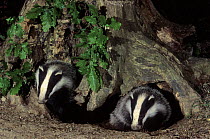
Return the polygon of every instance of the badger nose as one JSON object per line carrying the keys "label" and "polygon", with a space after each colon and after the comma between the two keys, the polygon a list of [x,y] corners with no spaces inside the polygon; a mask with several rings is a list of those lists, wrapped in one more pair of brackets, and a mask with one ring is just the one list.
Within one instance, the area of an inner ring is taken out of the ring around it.
{"label": "badger nose", "polygon": [[139,125],[134,125],[136,126],[132,125],[131,124],[131,129],[134,130],[141,130],[143,128]]}
{"label": "badger nose", "polygon": [[46,100],[38,100],[39,105],[40,104],[42,104],[46,103]]}

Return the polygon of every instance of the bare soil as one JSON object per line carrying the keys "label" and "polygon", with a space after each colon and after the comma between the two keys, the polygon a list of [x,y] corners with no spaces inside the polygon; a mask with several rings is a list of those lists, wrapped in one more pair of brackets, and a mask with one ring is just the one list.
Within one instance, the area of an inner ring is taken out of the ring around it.
{"label": "bare soil", "polygon": [[58,139],[56,138],[63,139],[119,139],[166,139],[170,138],[179,139],[210,139],[210,122],[208,118],[209,114],[209,109],[204,109],[199,113],[190,118],[186,118],[182,120],[170,127],[166,129],[148,133],[146,132],[139,132],[129,131],[129,132],[110,130],[111,129],[106,129],[98,124],[85,124],[63,123],[60,122],[55,119],[49,118],[44,117],[43,115],[35,114],[28,112],[23,112],[19,110],[17,105],[13,106],[6,102],[0,102],[0,139]]}

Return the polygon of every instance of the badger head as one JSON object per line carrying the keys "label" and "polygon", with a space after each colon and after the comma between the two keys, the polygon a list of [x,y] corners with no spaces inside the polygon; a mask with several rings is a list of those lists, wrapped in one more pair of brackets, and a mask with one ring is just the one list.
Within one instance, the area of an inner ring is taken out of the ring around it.
{"label": "badger head", "polygon": [[38,102],[41,103],[46,103],[49,98],[56,92],[62,88],[72,89],[74,86],[74,82],[73,77],[74,79],[74,73],[69,65],[59,61],[52,61],[54,62],[49,62],[39,67],[36,72],[36,84],[38,95]]}
{"label": "badger head", "polygon": [[124,127],[128,127],[132,130],[140,130],[144,129],[150,131],[159,129],[169,118],[171,114],[171,109],[167,101],[166,100],[158,90],[152,89],[148,87],[138,87],[130,92],[119,101],[115,109],[111,115],[110,116],[110,124],[114,126],[115,128],[120,130],[124,130]]}
{"label": "badger head", "polygon": [[157,129],[157,128],[162,126],[163,122],[167,119],[167,112],[168,114],[167,104],[163,102],[159,103],[159,98],[155,98],[158,97],[151,94],[144,93],[140,94],[130,98],[131,100],[131,118],[132,120],[131,125],[131,129],[134,130],[148,129],[147,130],[153,129]]}

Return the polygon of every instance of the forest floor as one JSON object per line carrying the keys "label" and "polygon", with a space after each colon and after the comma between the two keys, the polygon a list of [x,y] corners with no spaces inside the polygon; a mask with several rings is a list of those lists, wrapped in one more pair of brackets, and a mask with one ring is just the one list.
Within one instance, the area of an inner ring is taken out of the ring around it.
{"label": "forest floor", "polygon": [[54,119],[48,119],[43,116],[31,114],[30,112],[24,114],[17,109],[18,106],[13,106],[8,103],[0,101],[0,139],[58,139],[56,138],[63,139],[170,139],[168,138],[177,139],[210,139],[210,122],[208,118],[207,119],[210,109],[204,109],[198,114],[190,118],[185,118],[177,123],[166,129],[148,133],[146,132],[136,132],[132,131],[128,132],[118,131],[102,128],[99,124],[82,124],[66,123],[62,123]]}

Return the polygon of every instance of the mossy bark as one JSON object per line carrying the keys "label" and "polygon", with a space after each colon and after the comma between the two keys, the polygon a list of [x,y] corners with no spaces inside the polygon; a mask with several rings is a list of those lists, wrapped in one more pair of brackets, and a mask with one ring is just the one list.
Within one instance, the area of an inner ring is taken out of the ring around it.
{"label": "mossy bark", "polygon": [[[200,97],[197,93],[191,86],[186,78],[185,65],[179,61],[179,59],[167,48],[160,44],[160,39],[158,39],[158,34],[151,28],[152,24],[149,23],[166,19],[160,18],[156,18],[160,14],[153,14],[142,11],[142,13],[136,12],[139,10],[135,0],[126,0],[122,1],[114,0],[100,0],[98,1],[86,0],[87,2],[96,4],[98,7],[105,6],[107,17],[115,17],[118,21],[122,23],[121,29],[117,31],[112,30],[108,33],[109,37],[108,50],[111,56],[109,69],[103,75],[104,87],[97,93],[93,92],[89,95],[90,92],[86,80],[84,79],[76,90],[78,93],[76,100],[80,103],[85,103],[86,98],[90,96],[87,103],[87,110],[93,111],[103,105],[109,97],[115,94],[119,94],[124,95],[134,87],[149,83],[154,83],[165,82],[169,86],[171,91],[179,102],[182,111],[185,116],[189,115],[194,111],[199,111],[193,105],[200,101]],[[22,25],[26,33],[25,38],[28,38],[28,41],[33,52],[31,56],[32,62],[34,66],[34,70],[42,60],[50,60],[57,59],[69,62],[71,61],[71,57],[80,53],[78,49],[74,48],[75,40],[73,40],[71,34],[68,38],[64,38],[64,34],[68,27],[68,23],[65,18],[64,18],[54,30],[53,32],[42,33],[40,24],[31,24],[29,20],[26,19],[23,25]],[[25,16],[28,10],[36,3],[43,4],[40,0],[32,1],[34,0],[28,0],[21,11],[21,15]],[[170,35],[172,41],[169,42],[162,39],[164,46],[176,43],[178,39],[174,39]],[[147,16],[151,17],[154,20],[149,20]],[[34,101],[37,99],[28,99]],[[140,14],[144,18],[139,17]],[[6,50],[5,46],[2,50]],[[31,95],[32,97],[36,97],[35,95]],[[187,31],[186,27],[183,28]],[[3,51],[1,51],[2,55]]]}
{"label": "mossy bark", "polygon": [[112,80],[109,85],[103,88],[97,93],[92,94],[89,102],[88,109],[93,110],[98,107],[102,105],[107,95],[101,95],[104,94],[112,94],[117,92],[113,92],[117,87],[119,92],[124,95],[133,88],[144,84],[151,83],[166,82],[172,90],[172,92],[176,98],[179,102],[182,111],[185,116],[190,115],[194,111],[198,111],[200,110],[193,106],[196,103],[200,101],[200,97],[194,89],[190,85],[185,78],[184,72],[184,65],[169,51],[158,43],[150,39],[143,34],[142,29],[138,24],[137,16],[135,12],[135,5],[134,1],[129,0],[123,1],[111,1],[107,0],[102,3],[107,9],[107,15],[111,17],[116,17],[117,20],[122,23],[122,28],[118,31],[112,31],[111,36],[110,42],[108,48],[112,57],[112,61],[108,73],[112,76]]}

